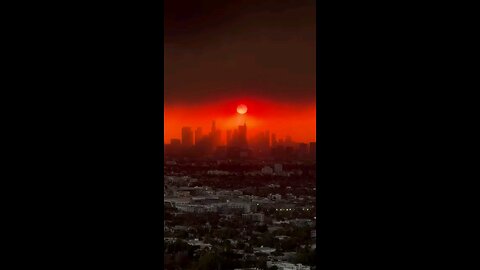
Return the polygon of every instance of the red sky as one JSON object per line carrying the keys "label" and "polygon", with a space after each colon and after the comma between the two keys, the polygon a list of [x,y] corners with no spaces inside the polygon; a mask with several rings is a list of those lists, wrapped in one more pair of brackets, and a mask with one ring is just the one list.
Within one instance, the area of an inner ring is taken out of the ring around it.
{"label": "red sky", "polygon": [[281,138],[289,134],[296,141],[315,141],[316,51],[315,0],[222,0],[165,0],[164,67],[164,80],[165,142],[169,142],[171,138],[181,138],[181,127],[188,126],[194,128],[203,127],[204,133],[210,130],[211,120],[216,120],[217,126],[224,131],[222,135],[225,139],[225,129],[234,127],[243,122],[236,112],[237,105],[244,103],[249,108],[246,117],[249,136],[257,130],[269,130]]}
{"label": "red sky", "polygon": [[[316,109],[315,102],[298,104],[256,99],[233,99],[210,103],[182,106],[170,106],[166,103],[164,108],[165,118],[165,142],[169,143],[172,138],[181,138],[181,127],[188,126],[193,128],[202,127],[205,135],[211,128],[212,120],[216,120],[216,126],[222,130],[222,140],[225,142],[226,130],[236,128],[246,121],[248,129],[248,133],[249,137],[260,131],[268,130],[277,135],[277,139],[283,138],[288,135],[292,136],[293,140],[299,142],[309,142],[316,141],[316,117]],[[248,111],[245,115],[241,115],[236,112],[236,109],[239,104],[244,104],[248,106]]]}

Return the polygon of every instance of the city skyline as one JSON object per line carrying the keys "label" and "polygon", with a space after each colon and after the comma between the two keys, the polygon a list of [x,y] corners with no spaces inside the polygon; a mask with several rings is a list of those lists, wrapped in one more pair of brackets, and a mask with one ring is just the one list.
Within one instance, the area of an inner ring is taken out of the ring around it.
{"label": "city skyline", "polygon": [[234,0],[176,1],[165,1],[164,71],[164,270],[185,269],[285,269],[316,270],[316,160],[317,156],[316,137],[316,27],[315,0],[261,0]]}
{"label": "city skyline", "polygon": [[[166,157],[194,157],[198,158],[205,157],[213,157],[221,159],[226,158],[265,158],[290,159],[294,158],[315,160],[316,156],[316,142],[299,142],[294,140],[291,136],[281,137],[267,130],[250,135],[246,120],[242,125],[238,125],[235,129],[228,129],[223,131],[217,127],[216,122],[212,120],[210,131],[204,133],[202,128],[181,127],[181,138],[172,138],[169,143],[165,143],[164,153]],[[222,139],[222,133],[224,133],[225,140]]]}
{"label": "city skyline", "polygon": [[[219,101],[214,103],[183,106],[171,106],[165,105],[164,110],[165,115],[164,122],[164,143],[168,143],[172,139],[181,137],[181,128],[186,127],[190,127],[193,129],[200,127],[204,130],[208,130],[212,120],[216,121],[218,128],[224,130],[233,129],[244,122],[247,121],[252,134],[268,130],[280,137],[290,136],[300,142],[307,142],[316,141],[316,106],[314,101],[308,104],[282,103],[256,99],[249,99],[246,98],[242,99]],[[239,114],[236,109],[239,104],[246,104],[248,107],[248,112],[244,114]],[[225,141],[225,134],[222,134],[222,140]]]}
{"label": "city skyline", "polygon": [[240,103],[249,106],[246,114],[248,127],[254,133],[267,129],[281,137],[290,136],[296,140],[305,142],[316,141],[316,27],[315,0],[279,1],[272,0],[256,1],[231,1],[191,1],[187,4],[169,0],[165,4],[164,91],[164,142],[181,137],[180,128],[187,127],[209,129],[210,121],[214,119],[222,130],[231,129],[239,125],[236,108]]}
{"label": "city skyline", "polygon": [[[237,129],[224,129],[218,128],[217,123],[214,119],[210,122],[216,127],[213,129],[211,125],[210,133],[204,133],[206,127],[198,127],[188,126],[182,127],[180,133],[179,131],[180,136],[170,138],[170,140],[165,140],[163,144],[171,144],[172,140],[174,141],[178,140],[182,145],[187,146],[194,146],[198,144],[200,140],[205,138],[209,136],[213,130],[219,134],[219,141],[218,146],[225,146],[229,144],[229,138],[233,138]],[[255,132],[250,132],[246,133],[246,139],[248,140],[256,138],[260,134],[266,133],[269,134],[269,145],[274,141],[281,142],[290,140],[294,143],[307,143],[316,142],[316,140],[305,141],[301,141],[297,140],[288,134],[284,136],[278,136],[277,133],[273,133],[268,129],[264,130]],[[246,127],[247,123],[245,120],[244,124]],[[239,125],[238,128],[239,128],[243,125]]]}

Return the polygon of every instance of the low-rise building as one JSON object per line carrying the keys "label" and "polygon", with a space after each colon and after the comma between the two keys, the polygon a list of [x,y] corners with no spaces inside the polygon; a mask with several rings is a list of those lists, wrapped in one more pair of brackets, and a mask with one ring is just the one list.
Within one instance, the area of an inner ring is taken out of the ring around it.
{"label": "low-rise building", "polygon": [[253,249],[255,253],[256,252],[268,254],[272,254],[270,253],[275,252],[276,249],[275,248],[267,247],[262,247],[264,246],[256,248]]}
{"label": "low-rise building", "polygon": [[261,173],[265,175],[272,175],[273,173],[274,172],[272,168],[268,166],[266,166],[262,168]]}
{"label": "low-rise building", "polygon": [[263,223],[264,221],[264,214],[262,213],[250,213],[248,214],[243,214],[242,216],[244,219],[256,222]]}
{"label": "low-rise building", "polygon": [[295,264],[283,261],[267,261],[267,267],[269,268],[275,266],[276,266],[278,270],[310,270],[310,268],[309,266],[305,266],[301,264]]}

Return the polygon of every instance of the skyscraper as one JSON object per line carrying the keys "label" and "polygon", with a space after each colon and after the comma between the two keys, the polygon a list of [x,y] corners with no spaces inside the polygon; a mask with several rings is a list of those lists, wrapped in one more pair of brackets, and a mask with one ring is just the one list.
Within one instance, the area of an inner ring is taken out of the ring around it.
{"label": "skyscraper", "polygon": [[216,129],[216,125],[215,121],[212,121],[211,133],[213,137],[214,136]]}
{"label": "skyscraper", "polygon": [[316,142],[310,142],[310,147],[309,152],[310,156],[312,159],[316,159]]}
{"label": "skyscraper", "polygon": [[190,127],[183,127],[182,130],[182,145],[185,147],[189,147],[193,146],[193,133]]}
{"label": "skyscraper", "polygon": [[231,144],[234,146],[239,146],[239,138],[238,129],[234,129],[233,132],[233,134],[231,140]]}
{"label": "skyscraper", "polygon": [[169,154],[171,154],[176,155],[180,153],[181,149],[181,141],[178,139],[171,139],[170,145],[169,148]]}
{"label": "skyscraper", "polygon": [[265,145],[267,149],[270,147],[270,132],[267,130],[265,133],[265,139],[264,137],[265,141]]}
{"label": "skyscraper", "polygon": [[171,140],[170,144],[176,147],[180,146],[181,144],[180,140],[178,139],[171,139]]}
{"label": "skyscraper", "polygon": [[288,146],[292,147],[293,145],[293,141],[291,136],[287,135],[285,139],[285,145]]}
{"label": "skyscraper", "polygon": [[221,145],[221,130],[217,129],[216,131],[215,129],[213,140],[214,147],[217,147]]}
{"label": "skyscraper", "polygon": [[240,147],[244,147],[246,148],[248,146],[247,141],[247,130],[246,121],[245,124],[243,126],[239,126],[238,129],[239,145]]}
{"label": "skyscraper", "polygon": [[232,137],[232,132],[231,130],[227,130],[226,133],[226,145],[229,146],[231,145]]}
{"label": "skyscraper", "polygon": [[303,158],[307,156],[308,152],[308,144],[304,143],[299,143],[298,146],[298,151],[299,157],[302,157]]}
{"label": "skyscraper", "polygon": [[197,145],[200,141],[201,140],[203,135],[202,132],[202,128],[200,127],[198,127],[195,132],[195,145]]}

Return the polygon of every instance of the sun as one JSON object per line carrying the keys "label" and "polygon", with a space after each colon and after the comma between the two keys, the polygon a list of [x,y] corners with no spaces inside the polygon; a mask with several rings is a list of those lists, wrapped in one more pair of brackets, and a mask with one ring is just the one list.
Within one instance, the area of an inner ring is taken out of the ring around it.
{"label": "sun", "polygon": [[240,114],[244,114],[246,113],[248,109],[246,105],[242,104],[241,104],[237,106],[237,112]]}

